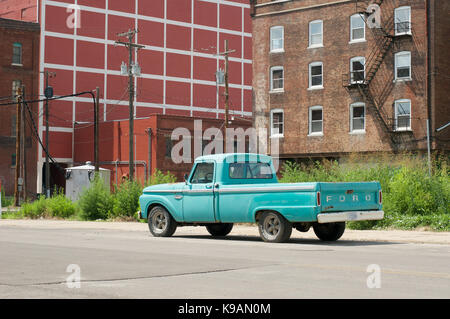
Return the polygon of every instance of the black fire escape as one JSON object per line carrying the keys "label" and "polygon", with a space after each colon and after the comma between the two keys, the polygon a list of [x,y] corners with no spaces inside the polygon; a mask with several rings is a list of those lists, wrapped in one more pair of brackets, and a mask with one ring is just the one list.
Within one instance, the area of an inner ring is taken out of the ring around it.
{"label": "black fire escape", "polygon": [[373,17],[372,12],[368,12],[369,5],[377,5],[380,9],[387,6],[386,1],[382,0],[355,0],[356,6],[356,12],[361,15],[371,31],[374,42],[369,56],[365,58],[365,62],[361,69],[353,70],[343,75],[343,85],[349,93],[355,93],[359,95],[366,104],[370,113],[375,117],[381,128],[385,133],[391,146],[395,150],[401,149],[407,141],[411,141],[412,133],[407,131],[399,130],[397,120],[392,116],[393,108],[385,109],[384,104],[392,88],[392,76],[388,80],[384,80],[385,84],[382,88],[374,88],[373,82],[388,54],[396,44],[399,45],[403,39],[411,37],[411,26],[410,22],[395,22],[394,8],[383,8],[383,14],[390,12],[388,20],[382,16],[381,27],[374,27],[368,20]]}

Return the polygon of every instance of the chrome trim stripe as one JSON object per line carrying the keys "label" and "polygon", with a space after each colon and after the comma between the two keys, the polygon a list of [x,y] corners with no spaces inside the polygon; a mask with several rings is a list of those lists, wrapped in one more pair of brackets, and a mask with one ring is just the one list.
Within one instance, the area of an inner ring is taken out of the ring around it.
{"label": "chrome trim stripe", "polygon": [[244,188],[229,188],[219,189],[218,192],[221,193],[242,192],[248,193],[249,192],[270,192],[291,191],[298,191],[313,190],[316,188],[313,186],[292,186],[290,187],[283,186],[279,187],[266,187]]}
{"label": "chrome trim stripe", "polygon": [[375,220],[380,220],[384,218],[384,211],[346,211],[348,212],[328,213],[317,214],[317,219],[319,223],[326,223],[339,222],[352,221]]}
{"label": "chrome trim stripe", "polygon": [[[293,191],[311,191],[315,189],[315,186],[303,186],[298,185],[294,186],[289,186],[267,187],[244,187],[246,188],[241,187],[237,188],[223,188],[215,189],[215,192],[224,193],[243,192],[241,193],[258,192],[270,192]],[[211,193],[214,191],[211,189],[200,189],[198,190],[155,190],[145,191],[145,193]]]}

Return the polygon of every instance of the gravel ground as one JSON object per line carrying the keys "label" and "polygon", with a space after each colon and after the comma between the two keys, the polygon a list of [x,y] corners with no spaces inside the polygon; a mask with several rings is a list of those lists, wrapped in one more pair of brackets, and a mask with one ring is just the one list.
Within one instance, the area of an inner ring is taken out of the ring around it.
{"label": "gravel ground", "polygon": [[[413,231],[393,230],[353,230],[347,229],[340,240],[359,241],[370,241],[412,243],[445,244],[450,244],[450,232]],[[135,222],[96,222],[74,221],[50,220],[7,220],[0,220],[0,229],[2,226],[27,228],[70,229],[101,229],[148,232],[147,224]],[[245,225],[235,225],[230,235],[239,236],[259,236],[257,226],[244,224]],[[181,235],[189,236],[208,235],[205,227],[192,227],[179,227],[174,236]],[[312,229],[306,233],[297,232],[294,228],[291,238],[317,239]]]}

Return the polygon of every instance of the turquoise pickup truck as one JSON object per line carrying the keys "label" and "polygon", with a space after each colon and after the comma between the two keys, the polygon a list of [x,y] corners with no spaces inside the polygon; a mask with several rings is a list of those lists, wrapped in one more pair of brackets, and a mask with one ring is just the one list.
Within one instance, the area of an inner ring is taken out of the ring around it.
{"label": "turquoise pickup truck", "polygon": [[311,226],[319,239],[326,241],[337,241],[344,233],[346,221],[377,220],[383,219],[381,186],[378,182],[327,183],[322,182],[306,183],[278,183],[271,157],[266,155],[229,153],[197,157],[190,174],[185,175],[185,182],[179,183],[156,185],[145,188],[140,198],[140,218],[147,220],[150,232],[157,237],[171,237],[178,226],[205,226],[212,236],[226,236],[232,229],[234,223],[257,223],[261,238],[267,242],[284,242],[289,239],[293,228],[306,233]]}

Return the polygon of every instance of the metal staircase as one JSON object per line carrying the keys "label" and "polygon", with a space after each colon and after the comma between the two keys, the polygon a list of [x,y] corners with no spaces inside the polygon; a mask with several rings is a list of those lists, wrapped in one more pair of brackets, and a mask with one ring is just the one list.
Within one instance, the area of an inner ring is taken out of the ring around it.
{"label": "metal staircase", "polygon": [[[395,119],[388,115],[383,107],[383,105],[392,87],[388,85],[380,92],[374,92],[371,85],[386,57],[393,47],[397,39],[405,35],[396,36],[396,29],[397,25],[395,22],[394,8],[389,8],[385,12],[391,11],[390,18],[382,22],[381,28],[370,28],[374,41],[371,52],[365,61],[363,78],[360,71],[345,73],[343,76],[343,85],[349,93],[355,91],[357,92],[372,112],[386,134],[393,149],[398,150],[402,143],[409,139],[404,138],[405,133],[400,133],[396,130]],[[356,12],[364,16],[366,22],[371,13],[366,11],[370,4],[375,4],[381,7],[387,1],[381,0],[375,0],[371,1],[365,0],[355,0],[356,8]]]}

